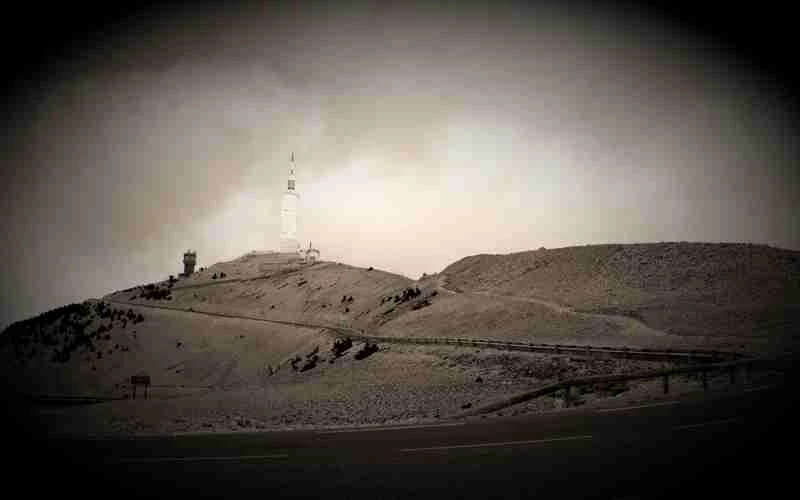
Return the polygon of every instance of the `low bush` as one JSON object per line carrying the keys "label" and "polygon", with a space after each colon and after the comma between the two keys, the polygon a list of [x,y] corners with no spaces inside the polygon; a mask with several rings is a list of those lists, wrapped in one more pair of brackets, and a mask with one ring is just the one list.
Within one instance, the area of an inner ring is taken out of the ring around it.
{"label": "low bush", "polygon": [[431,305],[431,303],[426,299],[424,299],[418,302],[417,302],[412,306],[412,310],[417,310]]}
{"label": "low bush", "polygon": [[309,370],[315,367],[319,359],[318,355],[314,354],[308,358],[300,370],[302,372]]}
{"label": "low bush", "polygon": [[335,357],[339,357],[345,352],[352,347],[353,343],[351,339],[348,337],[344,339],[336,339],[334,342],[332,349],[331,349]]}
{"label": "low bush", "polygon": [[374,353],[378,351],[378,344],[373,344],[366,342],[362,348],[362,349],[357,352],[354,357],[358,360],[364,359],[368,357]]}

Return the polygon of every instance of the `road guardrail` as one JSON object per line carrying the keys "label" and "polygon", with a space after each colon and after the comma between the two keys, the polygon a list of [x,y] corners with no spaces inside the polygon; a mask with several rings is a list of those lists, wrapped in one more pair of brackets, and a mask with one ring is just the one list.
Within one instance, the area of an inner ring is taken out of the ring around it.
{"label": "road guardrail", "polygon": [[788,356],[771,358],[751,358],[704,365],[689,366],[631,374],[601,375],[569,379],[546,385],[512,397],[460,413],[457,417],[462,417],[494,412],[543,396],[562,392],[565,406],[569,406],[572,399],[570,390],[575,387],[606,383],[656,379],[661,378],[663,382],[663,390],[665,394],[669,393],[669,381],[670,377],[682,374],[700,373],[704,391],[708,391],[708,374],[712,372],[728,371],[731,386],[736,383],[738,371],[742,369],[745,384],[749,376],[751,370],[755,368],[769,368],[783,370],[792,368],[792,359]]}

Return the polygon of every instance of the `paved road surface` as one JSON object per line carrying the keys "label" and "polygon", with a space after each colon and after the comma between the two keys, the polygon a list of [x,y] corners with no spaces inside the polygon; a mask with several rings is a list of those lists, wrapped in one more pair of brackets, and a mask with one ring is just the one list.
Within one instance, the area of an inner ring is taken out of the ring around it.
{"label": "paved road surface", "polygon": [[311,431],[191,435],[94,440],[54,439],[32,442],[19,452],[6,449],[7,457],[15,457],[11,470],[38,471],[42,480],[26,483],[27,495],[43,489],[77,493],[79,498],[102,496],[108,498],[123,493],[144,498],[186,496],[198,498],[251,497],[410,498],[424,496],[487,498],[694,498],[699,491],[710,490],[710,498],[737,497],[750,490],[765,498],[791,498],[795,494],[777,495],[779,486],[792,483],[796,459],[794,418],[797,399],[793,385],[781,385],[733,395],[687,399],[677,403],[599,411],[579,408],[551,414],[452,422],[430,427],[371,428],[367,430]]}

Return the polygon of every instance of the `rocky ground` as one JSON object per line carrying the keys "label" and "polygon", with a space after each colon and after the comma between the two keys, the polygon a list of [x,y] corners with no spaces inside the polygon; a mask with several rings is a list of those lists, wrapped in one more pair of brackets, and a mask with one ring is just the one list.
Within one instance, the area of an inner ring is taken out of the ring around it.
{"label": "rocky ground", "polygon": [[[365,359],[356,359],[355,354],[362,346],[357,344],[341,357],[334,359],[330,352],[319,350],[315,367],[302,371],[309,356],[304,356],[296,371],[288,363],[257,384],[220,389],[208,389],[174,386],[151,387],[151,399],[122,400],[92,405],[37,409],[30,418],[42,431],[71,434],[128,434],[317,428],[362,425],[432,422],[458,416],[467,410],[498,401],[559,379],[611,373],[629,373],[660,369],[671,365],[659,362],[605,359],[586,359],[449,346],[384,345]],[[648,401],[662,397],[661,381],[596,386],[581,392],[574,404],[592,406],[610,400],[615,402]],[[497,415],[556,409],[564,405],[562,396],[547,396],[493,413]],[[686,382],[685,377],[672,383],[672,395],[701,390],[699,381]],[[713,390],[725,390],[725,374],[711,380]]]}
{"label": "rocky ground", "polygon": [[703,338],[704,344],[715,337],[733,339],[762,348],[788,348],[800,338],[800,252],[761,245],[672,242],[668,243],[592,245],[528,251],[502,255],[477,255],[464,258],[444,269],[438,276],[456,291],[489,293],[543,298],[580,311],[630,316],[656,329],[691,340]]}

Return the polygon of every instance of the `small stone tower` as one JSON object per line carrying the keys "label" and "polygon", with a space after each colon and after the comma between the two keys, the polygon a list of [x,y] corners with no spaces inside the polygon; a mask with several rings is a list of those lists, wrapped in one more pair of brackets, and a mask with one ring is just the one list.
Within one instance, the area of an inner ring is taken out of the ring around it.
{"label": "small stone tower", "polygon": [[194,268],[196,264],[196,251],[191,250],[187,250],[183,255],[183,259],[184,269],[183,276],[190,276],[194,272]]}

